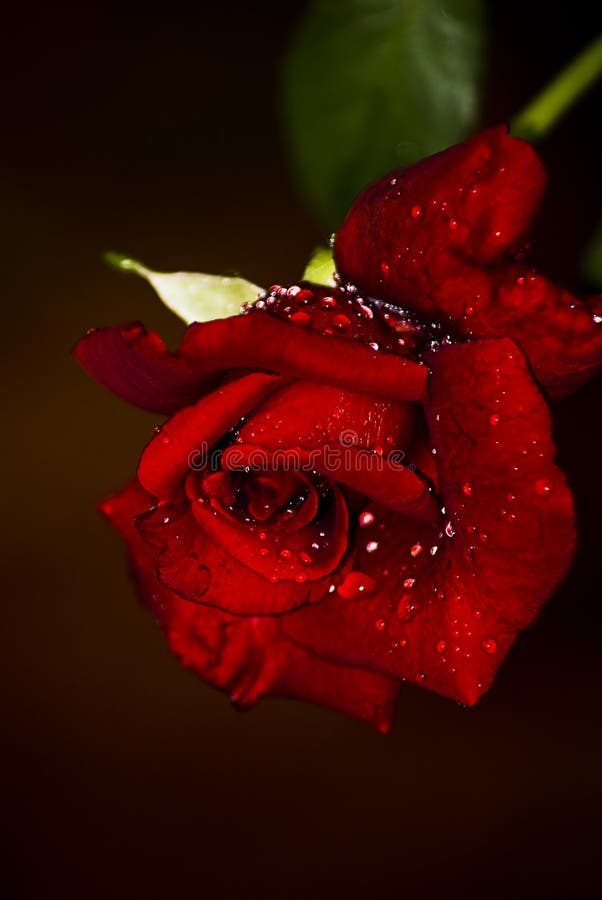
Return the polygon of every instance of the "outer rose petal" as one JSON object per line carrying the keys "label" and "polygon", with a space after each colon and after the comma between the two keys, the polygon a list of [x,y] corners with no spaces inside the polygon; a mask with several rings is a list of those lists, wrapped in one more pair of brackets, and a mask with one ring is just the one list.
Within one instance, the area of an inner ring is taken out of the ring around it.
{"label": "outer rose petal", "polygon": [[375,593],[352,600],[346,582],[321,604],[286,617],[282,623],[288,634],[304,646],[347,663],[366,665],[415,682],[471,705],[487,689],[519,630],[527,627],[567,571],[574,549],[574,518],[571,496],[560,470],[554,464],[548,411],[519,351],[511,341],[503,340],[443,347],[432,356],[431,399],[428,414],[446,515],[438,529],[388,513],[384,508],[373,507],[374,523],[360,531],[355,568],[374,579]]}
{"label": "outer rose petal", "polygon": [[116,327],[92,330],[76,344],[72,354],[93,378],[122,399],[149,411],[168,415],[197,401],[202,393],[216,383],[216,376],[206,372],[198,360],[180,359],[168,351],[163,341],[155,332],[147,331],[140,322]]}
{"label": "outer rose petal", "polygon": [[425,366],[410,359],[387,351],[377,352],[359,342],[335,336],[324,335],[280,320],[267,313],[254,311],[248,315],[190,325],[178,354],[189,361],[201,360],[209,371],[220,371],[236,368],[258,368],[293,378],[298,378],[354,390],[372,396],[403,401],[420,401],[424,399],[428,372]]}
{"label": "outer rose petal", "polygon": [[129,551],[133,570],[142,600],[155,614],[173,651],[183,663],[211,685],[228,693],[239,708],[252,706],[263,696],[297,698],[327,706],[368,722],[384,733],[391,726],[399,684],[391,677],[360,668],[332,663],[297,645],[283,634],[279,617],[269,618],[234,616],[183,600],[156,579],[156,552],[141,537],[134,524],[135,516],[147,509],[152,498],[135,482],[103,504],[103,511],[122,536]]}
{"label": "outer rose petal", "polygon": [[444,323],[455,335],[514,338],[525,352],[537,378],[555,398],[571,391],[602,367],[602,299],[583,302],[541,276],[534,277],[526,265],[510,261],[506,252],[522,238],[538,207],[544,184],[544,171],[531,146],[507,135],[506,127],[498,127],[374,183],[357,199],[336,237],[335,258],[341,276],[369,295],[393,302],[424,317]]}
{"label": "outer rose petal", "polygon": [[225,374],[233,369],[259,369],[294,378],[301,378],[352,389],[372,396],[411,401],[423,400],[428,371],[424,365],[393,353],[374,351],[364,344],[343,338],[310,332],[265,313],[255,313],[190,326],[177,353],[171,354],[157,334],[147,330],[139,323],[117,327],[93,330],[78,342],[72,353],[92,377],[123,399],[150,411],[168,414],[193,404]]}

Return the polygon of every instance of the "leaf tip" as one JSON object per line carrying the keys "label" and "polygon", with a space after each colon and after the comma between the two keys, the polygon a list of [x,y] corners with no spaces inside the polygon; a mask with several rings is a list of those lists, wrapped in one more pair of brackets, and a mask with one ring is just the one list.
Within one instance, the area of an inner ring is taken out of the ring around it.
{"label": "leaf tip", "polygon": [[107,265],[119,271],[133,272],[139,272],[143,267],[139,262],[123,254],[112,251],[106,251],[103,255],[103,259]]}

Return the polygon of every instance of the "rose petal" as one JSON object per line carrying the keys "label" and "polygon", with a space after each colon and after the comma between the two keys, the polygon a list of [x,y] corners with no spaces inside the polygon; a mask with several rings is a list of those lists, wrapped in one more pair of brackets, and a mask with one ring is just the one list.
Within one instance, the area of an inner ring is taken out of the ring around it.
{"label": "rose petal", "polygon": [[[338,482],[370,498],[410,517],[428,521],[436,520],[439,512],[435,498],[428,483],[415,472],[393,457],[389,458],[353,447],[328,444],[310,451],[300,447],[273,451],[274,459],[290,468],[317,472],[324,475],[332,482]],[[223,468],[236,468],[248,461],[259,458],[264,451],[262,447],[251,445],[237,445],[226,450],[222,458]]]}
{"label": "rose petal", "polygon": [[248,315],[189,326],[179,354],[182,359],[201,362],[207,371],[222,371],[234,368],[257,368],[286,376],[347,388],[372,396],[404,401],[420,401],[424,398],[427,373],[426,367],[405,357],[384,351],[376,351],[361,343],[334,336],[323,335],[279,320],[266,313],[254,312]]}
{"label": "rose petal", "polygon": [[305,381],[299,381],[288,385],[262,402],[242,426],[236,441],[240,443],[258,444],[267,449],[275,449],[301,446],[309,449],[326,444],[340,444],[344,446],[356,446],[382,453],[397,450],[407,451],[411,443],[419,411],[416,405],[371,397],[356,391]]}
{"label": "rose petal", "polygon": [[161,499],[169,499],[178,488],[195,460],[206,459],[213,446],[235,425],[269,395],[287,383],[285,379],[259,373],[245,376],[223,386],[204,397],[194,406],[183,409],[166,422],[159,433],[145,448],[138,467],[138,480],[152,494]]}
{"label": "rose petal", "polygon": [[234,613],[260,614],[278,613],[309,602],[315,602],[324,596],[330,584],[323,584],[321,591],[309,594],[285,592],[281,595],[272,591],[273,585],[285,581],[301,584],[320,581],[336,570],[347,549],[348,539],[348,520],[347,507],[341,491],[333,484],[325,507],[316,518],[300,529],[287,531],[271,528],[263,523],[251,523],[239,522],[213,508],[201,498],[192,504],[192,512],[200,528],[229,554],[264,578],[264,592],[251,600],[248,594],[236,593],[221,605]]}
{"label": "rose petal", "polygon": [[135,323],[117,327],[92,330],[76,344],[72,354],[92,377],[119,397],[128,402],[150,411],[162,414],[170,414],[181,408],[196,402],[201,394],[216,383],[216,373],[207,373],[199,362],[191,359],[180,359],[169,352],[160,337],[154,332],[146,330],[142,324]]}
{"label": "rose petal", "polygon": [[[144,511],[152,498],[138,485],[134,483],[103,504],[105,513],[126,542],[132,562],[133,570],[142,600],[156,615],[175,654],[209,684],[228,693],[239,707],[250,707],[263,696],[283,696],[301,699],[327,706],[368,722],[384,732],[390,727],[399,686],[394,679],[368,670],[329,662],[297,645],[282,633],[280,619],[234,616],[183,600],[155,578],[156,552],[141,537],[134,525],[135,516]],[[240,580],[239,589],[246,590],[246,581]]]}
{"label": "rose petal", "polygon": [[529,373],[522,354],[510,340],[442,347],[432,358],[431,397],[428,414],[446,512],[438,529],[374,507],[360,532],[354,567],[373,579],[374,593],[350,600],[348,591],[330,595],[323,603],[284,617],[283,627],[297,642],[317,652],[350,664],[367,665],[414,682],[471,705],[488,687],[519,630],[527,626],[564,576],[572,558],[575,543],[572,499],[561,472],[553,463],[554,451],[547,408]]}
{"label": "rose petal", "polygon": [[428,319],[444,323],[455,335],[514,338],[526,354],[538,380],[554,398],[569,393],[602,367],[602,297],[584,302],[508,257],[508,252],[522,237],[539,205],[544,184],[544,171],[531,146],[507,135],[505,127],[493,129],[371,185],[355,202],[336,238],[335,257],[340,275],[369,295],[394,302]]}

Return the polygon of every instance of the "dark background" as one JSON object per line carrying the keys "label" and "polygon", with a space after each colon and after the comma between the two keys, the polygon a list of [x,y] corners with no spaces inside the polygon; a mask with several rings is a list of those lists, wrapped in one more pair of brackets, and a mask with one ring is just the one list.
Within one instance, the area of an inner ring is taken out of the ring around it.
{"label": "dark background", "polygon": [[[143,284],[104,268],[100,252],[113,247],[164,269],[238,270],[260,285],[297,278],[312,247],[324,237],[294,191],[277,120],[277,77],[283,50],[303,3],[146,8],[92,2],[80,7],[15,5],[2,22],[2,266],[4,465],[2,541],[6,565],[2,608],[3,640],[2,849],[6,897],[16,898],[342,898],[347,897],[590,898],[599,884],[600,738],[600,383],[590,385],[557,409],[559,454],[576,494],[582,540],[576,566],[535,627],[519,639],[490,693],[471,711],[412,687],[403,691],[393,732],[386,738],[343,716],[301,703],[269,701],[247,715],[234,714],[226,700],[176,665],[151,619],[136,603],[120,542],[96,512],[95,502],[129,479],[154,419],[117,401],[89,380],[69,357],[70,347],[87,327],[141,318],[175,344],[182,328]],[[486,124],[509,117],[596,32],[600,17],[583,2],[566,5],[489,3],[493,32]],[[550,272],[578,286],[577,255],[601,210],[600,144],[595,134],[602,96],[598,87],[541,147],[552,182],[539,233],[539,256]]]}

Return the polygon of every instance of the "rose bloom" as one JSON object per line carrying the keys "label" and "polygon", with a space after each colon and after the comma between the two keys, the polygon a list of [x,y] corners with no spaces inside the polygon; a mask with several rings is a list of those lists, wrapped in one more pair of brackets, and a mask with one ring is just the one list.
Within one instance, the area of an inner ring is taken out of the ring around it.
{"label": "rose bloom", "polygon": [[500,126],[369,186],[354,204],[336,237],[337,289],[307,283],[274,287],[239,316],[190,326],[178,351],[170,354],[159,337],[139,324],[93,331],[79,342],[74,354],[92,376],[125,400],[169,417],[143,451],[134,481],[100,507],[125,540],[141,598],[154,614],[179,660],[242,707],[250,707],[262,696],[292,696],[335,708],[388,730],[401,682],[411,682],[470,705],[486,691],[519,631],[529,625],[568,570],[575,546],[573,500],[555,460],[547,400],[565,395],[602,367],[601,300],[581,301],[532,270],[525,260],[524,235],[540,202],[545,174],[532,148]]}

